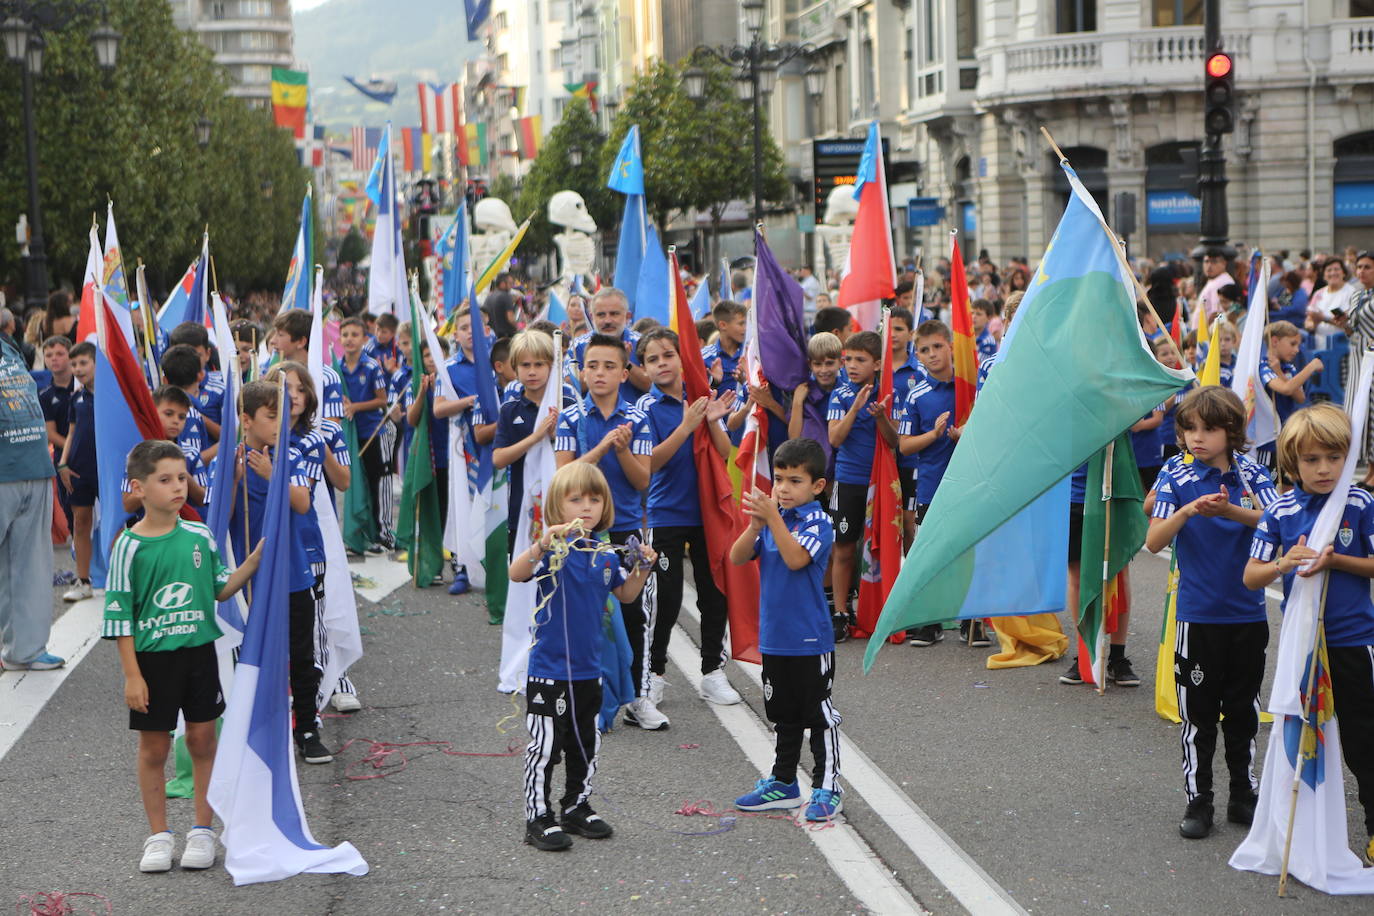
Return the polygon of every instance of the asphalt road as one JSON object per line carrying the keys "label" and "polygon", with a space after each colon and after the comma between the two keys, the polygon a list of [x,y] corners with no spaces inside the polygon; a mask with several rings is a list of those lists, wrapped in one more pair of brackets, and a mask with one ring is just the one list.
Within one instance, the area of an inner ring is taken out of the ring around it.
{"label": "asphalt road", "polygon": [[[359,599],[366,657],[353,669],[366,707],[357,715],[327,719],[325,741],[341,751],[333,765],[300,767],[301,790],[311,829],[321,842],[352,841],[372,865],[368,876],[301,876],[275,884],[235,888],[221,865],[205,873],[139,874],[137,862],[146,829],[133,778],[134,736],[127,730],[114,647],[99,644],[68,677],[0,766],[0,908],[37,891],[88,891],[108,897],[114,913],[299,914],[616,911],[848,914],[865,909],[807,831],[783,819],[687,817],[674,813],[691,801],[726,809],[758,772],[719,717],[691,692],[688,672],[669,669],[668,732],[648,733],[620,726],[602,744],[595,805],[618,832],[607,842],[580,841],[566,854],[539,853],[521,843],[521,721],[509,698],[495,692],[500,629],[487,625],[480,598],[402,587],[378,604]],[[987,651],[965,648],[952,636],[931,648],[885,646],[871,675],[860,674],[862,641],[840,646],[836,699],[847,738],[1023,909],[1033,913],[1367,913],[1368,899],[1330,898],[1297,884],[1279,901],[1275,879],[1231,870],[1225,862],[1243,835],[1226,823],[1207,841],[1185,842],[1175,830],[1183,809],[1177,729],[1153,713],[1153,663],[1168,563],[1143,555],[1133,567],[1134,610],[1128,650],[1145,681],[1141,688],[1095,691],[1056,683],[1064,662],[1004,672],[985,669]],[[920,907],[939,914],[966,910],[913,851],[905,825],[852,789],[845,798],[847,824]],[[434,747],[409,747],[384,770],[364,762],[370,740],[400,743],[446,741],[459,752],[510,756],[449,756]],[[762,694],[745,671],[732,663],[729,676],[755,713],[762,715]],[[190,802],[170,801],[171,822],[180,832],[190,827]],[[1352,837],[1358,834],[1353,784],[1346,780]],[[695,624],[684,614],[684,637],[693,637]]]}

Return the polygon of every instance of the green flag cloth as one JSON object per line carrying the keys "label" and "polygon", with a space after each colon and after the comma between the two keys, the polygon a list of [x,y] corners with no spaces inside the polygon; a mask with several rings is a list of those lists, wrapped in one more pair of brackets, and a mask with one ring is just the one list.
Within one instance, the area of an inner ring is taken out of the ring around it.
{"label": "green flag cloth", "polygon": [[[1078,620],[1078,629],[1082,644],[1080,671],[1092,674],[1092,683],[1102,686],[1106,656],[1106,605],[1103,600],[1104,582],[1109,582],[1129,564],[1144,542],[1149,522],[1142,509],[1144,494],[1129,434],[1124,432],[1107,447],[1095,454],[1089,462],[1084,494]],[[1109,452],[1111,456],[1110,479],[1105,479]]]}
{"label": "green flag cloth", "polygon": [[[342,418],[342,424],[353,470],[352,481],[345,494],[343,510],[342,531],[344,542],[348,549],[361,554],[378,541],[376,520],[372,512],[371,495],[364,475],[355,420]],[[372,447],[381,447],[375,440]]]}
{"label": "green flag cloth", "polygon": [[[416,587],[428,587],[443,568],[443,527],[440,520],[439,494],[435,478],[430,443],[431,408],[426,404],[414,429],[404,474],[397,527],[397,544],[407,551],[407,566]],[[410,395],[413,402],[425,402],[421,392],[424,364],[422,322],[429,320],[418,307],[418,301],[412,293],[410,300],[411,307],[412,347],[411,365],[416,368],[411,377]],[[439,354],[434,354],[435,362],[439,363]]]}
{"label": "green flag cloth", "polygon": [[[996,363],[963,430],[913,548],[905,560],[864,656],[868,669],[890,633],[949,618],[1034,613],[1063,607],[1064,536],[1055,545],[1059,556],[1035,556],[1046,540],[1044,525],[1021,525],[1018,520],[1048,518],[1050,527],[1066,532],[1067,500],[1047,493],[1106,445],[1193,377],[1191,371],[1165,368],[1150,353],[1136,317],[1135,292],[1127,283],[1126,269],[1093,199],[1066,165],[1073,194],[1006,337]],[[1042,583],[1038,592],[1026,586]]]}

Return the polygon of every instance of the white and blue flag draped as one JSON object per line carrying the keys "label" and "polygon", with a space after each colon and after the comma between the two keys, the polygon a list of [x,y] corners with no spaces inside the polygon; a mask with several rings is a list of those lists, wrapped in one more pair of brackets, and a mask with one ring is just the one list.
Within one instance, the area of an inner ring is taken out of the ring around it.
{"label": "white and blue flag draped", "polygon": [[[366,184],[366,192],[378,209],[372,244],[368,285],[368,311],[375,315],[384,313],[403,314],[406,292],[401,234],[397,208],[397,199],[391,137],[391,126],[389,121],[378,148],[377,158]],[[399,289],[397,281],[398,273],[400,277]]]}
{"label": "white and blue flag draped", "polygon": [[[229,535],[229,525],[234,499],[235,460],[237,455],[238,431],[238,410],[232,406],[237,405],[241,384],[237,364],[237,355],[223,302],[217,293],[212,295],[213,339],[219,358],[225,385],[224,404],[231,405],[223,412],[220,436],[221,445],[211,463],[210,482],[206,495],[206,521],[222,559],[229,566],[233,566],[233,555]],[[240,644],[245,627],[239,594],[219,603],[217,614],[223,632],[231,648]]]}
{"label": "white and blue flag draped", "polygon": [[565,304],[558,294],[556,287],[549,287],[548,292],[548,297],[545,310],[544,318],[549,321],[561,326],[569,319]]}
{"label": "white and blue flag draped", "polygon": [[435,249],[443,275],[443,315],[452,316],[462,298],[462,291],[470,286],[474,279],[470,277],[470,250],[466,201],[460,198],[454,220],[437,243]]}
{"label": "white and blue flag draped", "polygon": [[313,236],[312,215],[313,189],[308,185],[303,199],[300,218],[300,225],[294,246],[282,299],[282,309],[308,309],[310,305],[310,282],[313,257]]}
{"label": "white and blue flag draped", "polygon": [[[350,842],[331,848],[316,842],[306,823],[297,782],[292,742],[288,668],[288,566],[290,562],[287,448],[277,448],[261,526],[268,536],[254,582],[250,612],[208,790],[209,801],[224,824],[225,867],[237,885],[277,880],[305,872],[367,874],[368,865]],[[278,442],[289,442],[289,411],[282,410]]]}

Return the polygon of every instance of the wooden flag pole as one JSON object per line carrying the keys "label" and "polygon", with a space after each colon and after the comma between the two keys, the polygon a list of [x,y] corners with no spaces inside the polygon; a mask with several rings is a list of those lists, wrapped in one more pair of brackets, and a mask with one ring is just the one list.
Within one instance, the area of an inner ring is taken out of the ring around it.
{"label": "wooden flag pole", "polygon": [[[398,393],[394,399],[386,406],[383,412],[383,421],[359,450],[358,457],[360,458],[367,448],[377,437],[387,416],[395,409],[404,393]],[[423,365],[421,368],[421,374],[423,374]]]}
{"label": "wooden flag pole", "polygon": [[1307,692],[1303,707],[1303,717],[1299,740],[1297,759],[1292,782],[1290,803],[1277,896],[1285,898],[1296,812],[1300,792],[1303,766],[1302,745],[1311,727],[1311,716],[1316,690],[1316,672],[1318,661],[1318,649],[1323,640],[1327,591],[1330,580],[1330,572],[1326,571],[1323,580],[1319,607],[1313,639],[1307,676]]}

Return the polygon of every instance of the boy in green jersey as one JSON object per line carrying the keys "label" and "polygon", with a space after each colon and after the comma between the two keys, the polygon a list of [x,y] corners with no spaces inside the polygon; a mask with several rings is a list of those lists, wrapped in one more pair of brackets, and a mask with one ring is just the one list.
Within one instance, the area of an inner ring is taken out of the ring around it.
{"label": "boy in green jersey", "polygon": [[180,863],[184,869],[206,869],[214,863],[216,838],[210,826],[213,814],[206,795],[216,748],[215,720],[225,711],[213,641],[222,634],[215,620],[216,602],[233,596],[254,574],[261,558],[261,541],[232,575],[220,560],[209,527],[178,518],[189,487],[185,458],[177,443],[148,439],[129,453],[126,469],[131,495],[141,500],[146,515],[118,536],[111,551],[102,637],[116,640],[125,679],[125,700],[130,710],[130,728],[139,732],[137,775],[141,796],[152,833],[144,843],[140,870],[148,873],[171,869],[174,836],[167,826],[164,781],[164,768],[179,713],[184,713],[186,745],[193,761],[195,818]]}

